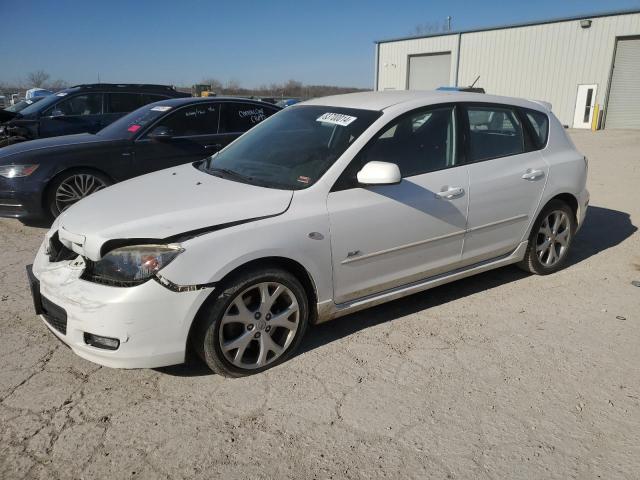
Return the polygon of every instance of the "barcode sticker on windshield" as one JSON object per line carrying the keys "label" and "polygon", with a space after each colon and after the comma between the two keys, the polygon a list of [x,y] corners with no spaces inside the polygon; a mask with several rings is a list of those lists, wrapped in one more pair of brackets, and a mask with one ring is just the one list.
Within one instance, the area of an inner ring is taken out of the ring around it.
{"label": "barcode sticker on windshield", "polygon": [[169,106],[156,106],[151,108],[151,111],[155,111],[164,112],[169,110],[173,107]]}
{"label": "barcode sticker on windshield", "polygon": [[318,117],[316,121],[321,122],[333,124],[343,126],[347,126],[357,119],[357,117],[350,116],[342,114],[336,113],[332,113],[328,112]]}

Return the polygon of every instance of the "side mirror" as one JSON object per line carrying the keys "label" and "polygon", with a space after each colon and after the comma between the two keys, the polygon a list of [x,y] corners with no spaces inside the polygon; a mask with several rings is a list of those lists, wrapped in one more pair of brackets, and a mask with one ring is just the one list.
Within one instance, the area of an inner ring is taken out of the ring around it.
{"label": "side mirror", "polygon": [[172,139],[173,135],[171,129],[165,126],[159,126],[154,129],[148,134],[148,138],[155,140],[162,141],[167,141]]}
{"label": "side mirror", "polygon": [[51,112],[50,117],[56,119],[60,119],[65,116],[64,115],[63,111],[56,109]]}
{"label": "side mirror", "polygon": [[360,184],[369,185],[383,185],[396,184],[400,183],[402,179],[399,167],[394,163],[375,161],[369,161],[357,174],[357,179]]}

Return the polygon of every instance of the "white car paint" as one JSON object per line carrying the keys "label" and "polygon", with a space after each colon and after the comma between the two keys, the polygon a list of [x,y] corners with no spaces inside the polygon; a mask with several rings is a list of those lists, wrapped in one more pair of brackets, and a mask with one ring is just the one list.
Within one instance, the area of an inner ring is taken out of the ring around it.
{"label": "white car paint", "polygon": [[[33,271],[40,282],[41,294],[67,311],[67,335],[51,330],[82,357],[112,367],[157,367],[184,361],[189,328],[201,306],[222,279],[242,265],[269,257],[279,257],[299,263],[310,277],[315,293],[316,321],[320,322],[479,272],[522,260],[532,223],[545,204],[556,195],[569,194],[578,201],[578,224],[582,224],[589,198],[586,189],[586,160],[577,152],[556,117],[541,104],[518,99],[460,92],[421,92],[395,91],[359,93],[316,99],[290,107],[286,111],[311,105],[379,110],[382,115],[369,126],[310,188],[293,191],[259,187],[214,177],[187,165],[135,178],[99,192],[75,204],[54,222],[34,260]],[[540,111],[549,116],[549,141],[543,150],[470,164],[465,164],[404,179],[397,185],[375,185],[332,192],[333,185],[358,152],[392,120],[416,108],[452,102],[481,102],[518,106]],[[134,287],[111,287],[79,279],[85,260],[100,260],[105,242],[169,238],[179,242],[184,251],[157,274],[165,281],[186,289],[174,292],[153,279]],[[46,252],[50,238],[57,232],[63,245],[81,255],[75,260],[50,262]],[[83,342],[83,331],[120,339],[120,349],[109,351],[90,346]]]}

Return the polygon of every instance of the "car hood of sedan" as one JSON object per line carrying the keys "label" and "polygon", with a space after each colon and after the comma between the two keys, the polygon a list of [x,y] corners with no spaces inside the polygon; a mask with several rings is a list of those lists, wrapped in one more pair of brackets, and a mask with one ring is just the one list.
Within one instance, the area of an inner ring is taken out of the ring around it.
{"label": "car hood of sedan", "polygon": [[0,160],[17,155],[28,154],[47,149],[47,152],[60,147],[67,147],[75,145],[102,144],[113,140],[88,133],[78,134],[54,137],[50,137],[22,142],[0,148]]}
{"label": "car hood of sedan", "polygon": [[219,227],[280,214],[288,209],[294,191],[266,188],[224,179],[201,171],[191,164],[181,166],[152,173],[123,182],[93,194],[69,208],[57,220],[59,237],[63,244],[80,254],[94,261],[100,259],[103,254],[102,247],[109,240],[125,241],[134,245],[136,240],[158,239],[162,240],[192,232],[197,235]]}

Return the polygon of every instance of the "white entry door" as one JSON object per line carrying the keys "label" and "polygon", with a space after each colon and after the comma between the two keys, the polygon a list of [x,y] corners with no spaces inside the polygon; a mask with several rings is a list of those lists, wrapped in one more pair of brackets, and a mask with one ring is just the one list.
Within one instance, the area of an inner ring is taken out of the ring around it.
{"label": "white entry door", "polygon": [[593,115],[593,111],[595,104],[597,85],[593,84],[594,85],[578,85],[574,117],[573,128],[591,128],[591,126]]}

